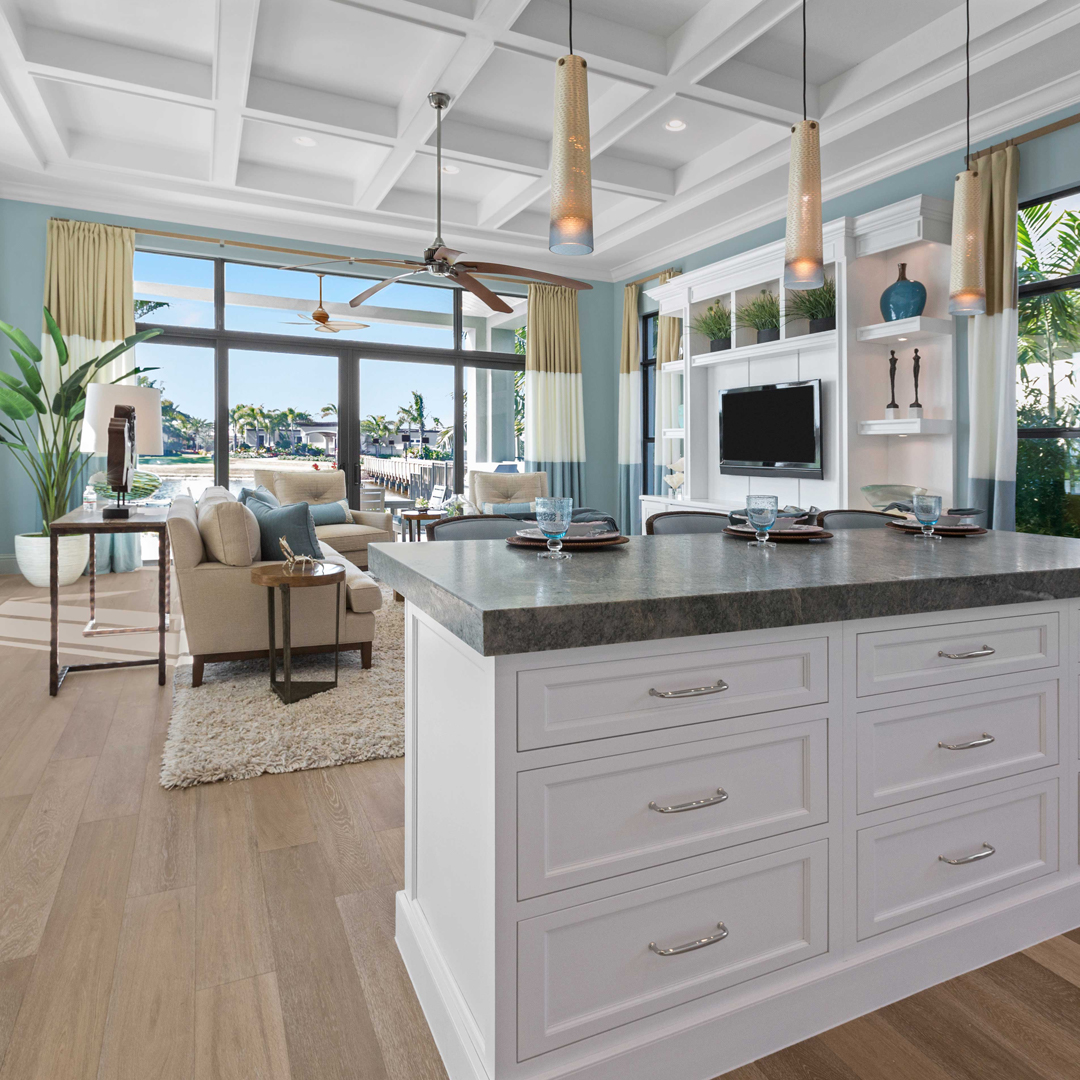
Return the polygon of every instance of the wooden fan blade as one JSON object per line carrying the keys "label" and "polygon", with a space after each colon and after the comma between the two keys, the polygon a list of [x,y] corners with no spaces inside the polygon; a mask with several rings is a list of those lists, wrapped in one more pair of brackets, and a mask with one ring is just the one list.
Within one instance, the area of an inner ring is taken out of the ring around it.
{"label": "wooden fan blade", "polygon": [[423,271],[409,271],[409,272],[385,279],[356,296],[349,301],[350,307],[358,307],[373,295],[388,286],[402,279],[416,274]]}
{"label": "wooden fan blade", "polygon": [[525,277],[577,290],[588,290],[593,287],[586,282],[581,281],[543,272],[503,264],[485,263],[470,263],[455,264],[470,273],[486,273]]}
{"label": "wooden fan blade", "polygon": [[331,321],[325,325],[337,331],[346,330],[356,330],[368,328],[369,324],[365,324],[357,322],[347,321]]}
{"label": "wooden fan blade", "polygon": [[514,309],[493,292],[470,275],[462,271],[458,271],[452,275],[453,280],[476,295],[495,311],[506,313],[512,313]]}
{"label": "wooden fan blade", "polygon": [[436,252],[434,256],[436,260],[444,260],[452,262],[460,255],[464,254],[464,252],[448,248],[444,246],[439,248]]}

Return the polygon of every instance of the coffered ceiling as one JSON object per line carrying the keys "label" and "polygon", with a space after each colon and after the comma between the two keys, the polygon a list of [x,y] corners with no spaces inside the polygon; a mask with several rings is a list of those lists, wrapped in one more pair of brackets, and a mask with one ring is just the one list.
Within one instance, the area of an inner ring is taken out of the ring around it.
{"label": "coffered ceiling", "polygon": [[[802,116],[800,0],[575,0],[574,45],[589,65],[596,231],[595,255],[576,259],[551,257],[546,248],[554,60],[567,51],[565,0],[0,0],[0,195],[326,243],[417,253],[434,237],[434,113],[425,100],[432,88],[453,96],[444,124],[444,238],[473,257],[498,257],[602,280],[626,276],[783,215],[789,124]],[[809,0],[808,111],[822,121],[825,195],[835,195],[963,145],[963,3],[954,0]],[[973,136],[981,139],[1080,100],[1080,0],[977,0],[972,4]]]}

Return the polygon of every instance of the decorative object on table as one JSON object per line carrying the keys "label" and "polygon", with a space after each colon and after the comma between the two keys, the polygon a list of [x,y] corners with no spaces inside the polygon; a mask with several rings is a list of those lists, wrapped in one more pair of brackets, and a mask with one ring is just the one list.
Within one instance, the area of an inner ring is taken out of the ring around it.
{"label": "decorative object on table", "polygon": [[569,552],[562,551],[564,537],[570,529],[573,509],[573,499],[568,497],[555,498],[549,497],[539,497],[536,501],[536,518],[538,527],[547,538],[547,550],[538,553],[538,558],[545,558],[555,560],[564,560],[572,557]]}
{"label": "decorative object on table", "polygon": [[718,299],[691,322],[691,330],[709,339],[710,351],[715,352],[731,349],[731,311]]}
{"label": "decorative object on table", "polygon": [[[209,665],[201,686],[192,688],[192,667],[183,664],[176,669],[169,726],[161,761],[160,784],[169,788],[324,767],[379,758],[398,758],[404,754],[405,678],[404,605],[392,602],[392,590],[383,586],[381,606],[373,612],[375,637],[379,644],[369,669],[364,669],[359,653],[341,652],[338,688],[286,706],[268,684],[268,658]],[[334,661],[328,654],[298,656],[293,652],[294,673],[306,679],[332,681]]]}
{"label": "decorative object on table", "polygon": [[825,278],[823,285],[815,289],[792,291],[787,299],[785,309],[785,321],[807,320],[811,335],[836,329],[836,287],[834,278]]}
{"label": "decorative object on table", "polygon": [[887,322],[915,317],[922,314],[926,305],[927,294],[925,286],[919,281],[908,279],[906,273],[906,263],[899,263],[897,280],[886,288],[880,298],[880,308],[883,319]]}
{"label": "decorative object on table", "polygon": [[756,539],[749,542],[749,546],[753,546],[765,549],[771,546],[769,539],[769,531],[776,524],[778,509],[778,496],[751,495],[746,497],[746,511],[748,524],[753,527]]}
{"label": "decorative object on table", "polygon": [[921,419],[923,414],[923,407],[919,400],[919,383],[921,367],[921,357],[918,349],[914,349],[913,364],[914,388],[914,400],[908,409],[908,416],[911,418]]}
{"label": "decorative object on table", "polygon": [[779,341],[781,323],[779,297],[764,288],[758,296],[751,298],[737,307],[738,323],[755,330],[757,343]]}
{"label": "decorative object on table", "polygon": [[941,496],[922,494],[914,497],[912,501],[912,511],[921,528],[921,535],[927,538],[934,538],[934,527],[941,515],[942,505]]}
{"label": "decorative object on table", "polygon": [[93,383],[86,387],[86,400],[80,444],[83,452],[107,457],[107,482],[116,499],[115,505],[103,509],[104,518],[122,519],[129,516],[127,502],[138,465],[138,454],[160,455],[163,451],[161,408],[161,391],[156,387]]}
{"label": "decorative object on table", "polygon": [[312,568],[317,565],[315,560],[307,555],[296,555],[288,543],[285,536],[280,536],[279,541],[279,546],[285,558],[284,563],[285,574],[291,574],[295,572],[302,572],[307,568]]}
{"label": "decorative object on table", "polygon": [[425,510],[429,508],[429,500],[423,497],[419,497],[414,500],[414,507],[419,510]]}
{"label": "decorative object on table", "polygon": [[901,501],[909,503],[914,496],[926,493],[926,488],[900,484],[875,484],[863,486],[860,490],[870,506],[874,509],[882,512],[886,511],[890,503]]}
{"label": "decorative object on table", "polygon": [[[796,524],[816,524],[817,517],[820,512],[819,508],[813,505],[808,509],[788,505],[778,511],[773,531]],[[745,511],[731,510],[728,515],[732,525],[748,524],[748,516]]]}
{"label": "decorative object on table", "polygon": [[442,509],[447,496],[447,488],[445,484],[434,485],[428,502],[428,508],[433,511]]}
{"label": "decorative object on table", "polygon": [[896,400],[895,383],[898,360],[894,350],[890,350],[889,367],[890,389],[890,401],[886,407],[886,419],[899,419],[900,408]]}
{"label": "decorative object on table", "polygon": [[467,501],[463,495],[456,494],[444,501],[442,508],[446,516],[451,517],[460,516],[464,514]]}
{"label": "decorative object on table", "polygon": [[[794,524],[781,528],[774,528],[768,532],[769,542],[802,542],[827,540],[833,538],[833,533],[820,526],[807,524]],[[723,531],[726,535],[744,540],[756,533],[754,526],[747,524],[728,525]],[[750,542],[756,545],[756,541]]]}
{"label": "decorative object on table", "polygon": [[[16,347],[11,351],[23,378],[7,373],[0,385],[0,436],[19,462],[34,486],[42,521],[41,532],[15,536],[16,556],[20,571],[33,586],[49,586],[49,523],[63,516],[84,488],[87,459],[79,449],[79,428],[84,411],[87,381],[139,342],[160,334],[160,330],[145,331],[128,338],[105,354],[68,371],[69,356],[67,346],[51,313],[44,309],[45,320],[62,379],[59,390],[51,396],[45,388],[42,372],[43,355],[23,331],[0,320],[0,330]],[[61,586],[73,584],[86,568],[90,545],[86,534],[64,535],[59,540],[58,560]],[[43,425],[52,432],[49,439],[38,438]],[[135,369],[131,375],[150,369]],[[36,427],[29,422],[40,417]]]}

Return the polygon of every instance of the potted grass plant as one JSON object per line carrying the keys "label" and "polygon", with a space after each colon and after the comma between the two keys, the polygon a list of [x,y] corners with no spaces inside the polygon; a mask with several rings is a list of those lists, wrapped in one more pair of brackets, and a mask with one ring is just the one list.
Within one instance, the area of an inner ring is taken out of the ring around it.
{"label": "potted grass plant", "polygon": [[780,335],[780,313],[779,296],[763,289],[758,296],[752,298],[739,305],[737,309],[738,322],[755,330],[757,343],[777,341]]}
{"label": "potted grass plant", "polygon": [[691,327],[693,331],[709,339],[711,352],[729,350],[731,346],[731,311],[718,299],[692,321]]}
{"label": "potted grass plant", "polygon": [[[54,318],[46,307],[44,311],[45,324],[56,348],[61,384],[51,397],[41,374],[42,354],[23,331],[0,320],[0,330],[15,346],[11,351],[23,378],[0,370],[0,441],[11,450],[34,486],[41,518],[41,531],[15,536],[18,568],[32,585],[49,586],[49,522],[67,513],[82,492],[90,455],[79,451],[80,432],[86,397],[86,386],[98,371],[142,341],[160,334],[160,329],[139,332],[99,357],[69,369],[69,352]],[[59,538],[59,584],[73,584],[84,570],[89,557],[89,536],[79,535]],[[153,369],[137,368],[113,382]]]}
{"label": "potted grass plant", "polygon": [[836,326],[836,288],[834,279],[825,278],[823,285],[818,289],[793,291],[788,294],[785,313],[787,321],[806,319],[809,323],[809,330],[811,334],[834,330]]}

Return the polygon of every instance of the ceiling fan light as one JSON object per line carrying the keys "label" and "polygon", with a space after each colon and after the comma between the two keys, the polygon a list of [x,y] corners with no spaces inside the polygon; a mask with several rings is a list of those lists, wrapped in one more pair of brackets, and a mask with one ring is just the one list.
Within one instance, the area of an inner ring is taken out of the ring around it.
{"label": "ceiling fan light", "polygon": [[584,255],[594,251],[592,210],[590,133],[586,60],[581,57],[571,54],[558,59],[556,69],[551,176],[551,206],[549,240],[549,250],[557,254]]}
{"label": "ceiling fan light", "polygon": [[820,126],[817,121],[803,120],[792,127],[786,231],[784,286],[791,289],[804,290],[819,288],[824,284],[820,160]]}
{"label": "ceiling fan light", "polygon": [[966,170],[957,174],[954,187],[949,305],[949,313],[955,315],[973,315],[985,313],[986,305],[984,243],[982,223],[981,190],[978,171]]}

